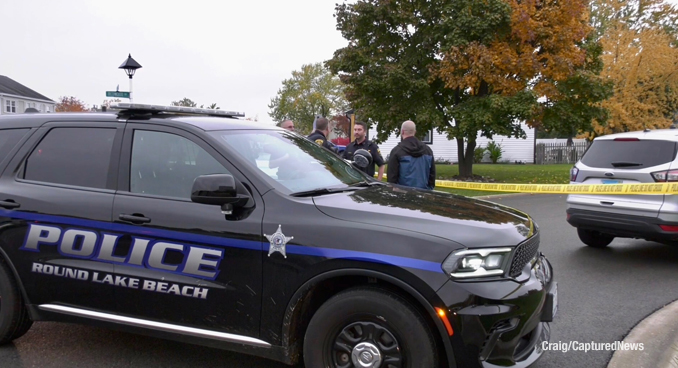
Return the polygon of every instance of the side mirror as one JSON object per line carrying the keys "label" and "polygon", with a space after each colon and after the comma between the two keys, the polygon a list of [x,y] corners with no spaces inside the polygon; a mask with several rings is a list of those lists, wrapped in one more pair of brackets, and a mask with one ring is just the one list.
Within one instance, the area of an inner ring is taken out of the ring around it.
{"label": "side mirror", "polygon": [[233,207],[241,207],[245,205],[249,199],[249,195],[237,194],[236,182],[232,175],[224,174],[199,175],[194,181],[191,194],[191,198],[192,202],[222,206],[222,211],[232,210]]}

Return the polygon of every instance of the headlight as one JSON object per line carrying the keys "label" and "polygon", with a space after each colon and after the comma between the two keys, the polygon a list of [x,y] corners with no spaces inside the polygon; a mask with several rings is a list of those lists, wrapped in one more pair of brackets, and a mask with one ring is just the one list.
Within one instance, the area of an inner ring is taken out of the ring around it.
{"label": "headlight", "polygon": [[511,253],[514,248],[489,248],[485,249],[461,250],[453,252],[443,263],[441,268],[450,276],[456,278],[468,278],[477,277],[496,276],[503,275],[506,271],[509,265]]}

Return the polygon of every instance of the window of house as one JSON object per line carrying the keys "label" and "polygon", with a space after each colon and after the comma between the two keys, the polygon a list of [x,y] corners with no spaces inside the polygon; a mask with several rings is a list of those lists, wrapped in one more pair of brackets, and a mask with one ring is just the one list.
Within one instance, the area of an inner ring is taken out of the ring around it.
{"label": "window of house", "polygon": [[230,174],[215,158],[195,143],[186,138],[173,134],[161,132],[138,130],[134,132],[130,172],[130,192],[139,193],[190,199],[193,183],[197,176],[211,174]]}
{"label": "window of house", "polygon": [[6,112],[9,113],[16,113],[16,101],[12,100],[6,100]]}
{"label": "window of house", "polygon": [[25,165],[24,178],[28,180],[95,188],[106,188],[108,178],[110,161],[116,129],[112,128],[97,128],[86,127],[82,128],[55,128],[49,131],[28,158]]}
{"label": "window of house", "polygon": [[426,133],[421,139],[422,142],[428,144],[432,144],[432,134],[433,130],[432,129],[426,132]]}

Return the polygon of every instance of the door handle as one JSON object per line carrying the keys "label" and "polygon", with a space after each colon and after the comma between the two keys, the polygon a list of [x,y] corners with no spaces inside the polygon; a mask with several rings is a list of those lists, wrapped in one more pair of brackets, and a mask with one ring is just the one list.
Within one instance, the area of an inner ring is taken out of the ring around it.
{"label": "door handle", "polygon": [[8,199],[9,200],[0,201],[0,207],[7,209],[15,209],[20,207],[20,204],[15,202],[14,200]]}
{"label": "door handle", "polygon": [[147,217],[145,217],[141,214],[131,214],[133,215],[125,214],[120,214],[118,219],[125,221],[137,224],[151,223],[151,219]]}

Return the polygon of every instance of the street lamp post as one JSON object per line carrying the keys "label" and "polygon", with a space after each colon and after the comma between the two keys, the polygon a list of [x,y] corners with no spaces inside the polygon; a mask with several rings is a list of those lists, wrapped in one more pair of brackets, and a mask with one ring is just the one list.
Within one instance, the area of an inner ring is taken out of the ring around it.
{"label": "street lamp post", "polygon": [[129,76],[129,97],[131,104],[133,102],[132,97],[133,99],[132,92],[132,79],[137,69],[142,68],[142,66],[131,57],[130,53],[128,57],[125,61],[118,69],[124,69],[126,74]]}

